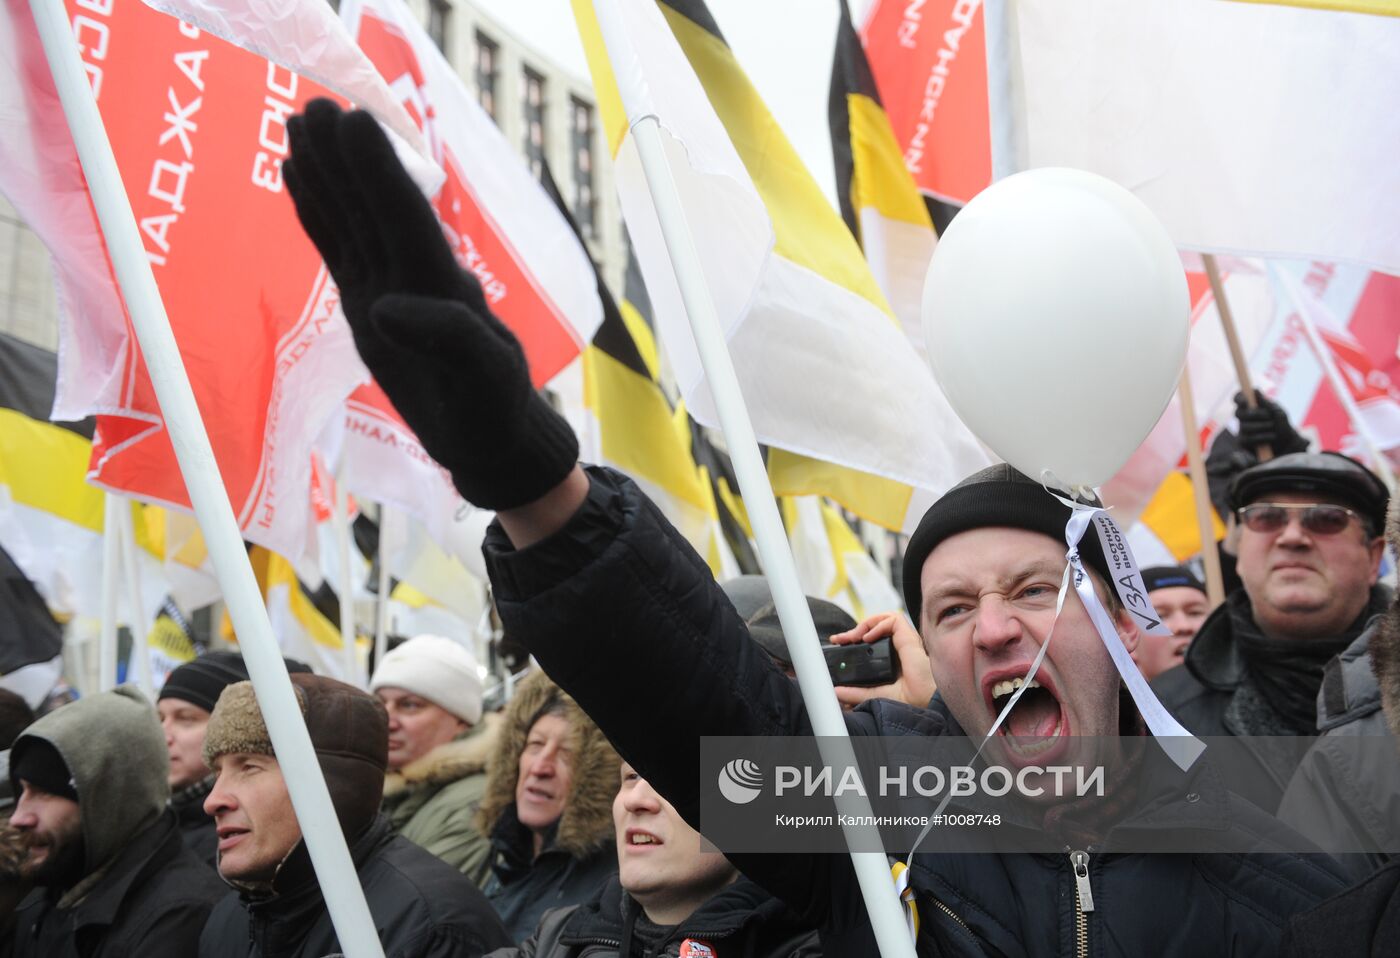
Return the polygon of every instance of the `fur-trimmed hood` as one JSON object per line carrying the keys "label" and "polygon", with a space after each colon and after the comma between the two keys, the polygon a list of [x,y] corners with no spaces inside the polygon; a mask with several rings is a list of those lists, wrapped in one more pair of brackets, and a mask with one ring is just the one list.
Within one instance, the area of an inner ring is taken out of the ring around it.
{"label": "fur-trimmed hood", "polygon": [[573,776],[570,792],[552,846],[576,858],[587,856],[613,839],[612,803],[619,786],[620,758],[594,723],[585,715],[576,702],[542,672],[537,670],[519,684],[508,706],[489,766],[486,787],[477,821],[482,834],[490,836],[506,811],[514,805],[520,760],[532,721],[547,706],[556,701],[563,703],[571,725]]}
{"label": "fur-trimmed hood", "polygon": [[463,734],[433,749],[396,771],[391,771],[386,775],[384,793],[386,799],[396,797],[402,792],[422,786],[439,787],[485,771],[500,737],[503,720],[497,713],[485,713],[479,723]]}

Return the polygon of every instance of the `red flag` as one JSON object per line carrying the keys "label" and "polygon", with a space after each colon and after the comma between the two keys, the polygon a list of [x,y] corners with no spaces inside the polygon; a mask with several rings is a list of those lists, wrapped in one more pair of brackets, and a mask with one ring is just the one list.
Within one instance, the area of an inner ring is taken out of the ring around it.
{"label": "red flag", "polygon": [[910,3],[905,0],[876,0],[862,31],[862,39],[887,114],[909,169],[923,193],[946,202],[962,205],[991,183],[991,158],[985,42],[980,0],[932,0],[926,3]]}
{"label": "red flag", "polygon": [[[286,120],[308,100],[327,91],[291,72],[140,4],[97,5],[69,0],[74,28],[133,211],[236,514],[246,537],[290,556],[303,552],[308,521],[311,441],[364,373],[343,322],[336,319],[337,297],[283,190],[280,165],[287,152]],[[63,330],[60,394],[99,415],[90,478],[99,485],[152,501],[188,507],[189,502],[147,371],[128,325],[120,333],[84,313],[69,316]],[[84,352],[91,331],[97,331],[102,348]],[[74,255],[74,249],[59,249],[60,260]],[[83,357],[81,365],[68,361],[75,350]]]}

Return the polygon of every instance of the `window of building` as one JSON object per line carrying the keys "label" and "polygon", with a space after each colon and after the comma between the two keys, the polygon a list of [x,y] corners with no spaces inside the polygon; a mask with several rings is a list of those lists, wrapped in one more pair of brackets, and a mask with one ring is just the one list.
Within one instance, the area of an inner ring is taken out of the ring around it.
{"label": "window of building", "polygon": [[525,131],[524,146],[526,158],[532,172],[537,178],[542,174],[545,158],[545,78],[527,67],[524,71],[524,91],[523,104]]}
{"label": "window of building", "polygon": [[570,97],[571,124],[572,174],[574,187],[572,209],[573,215],[586,236],[593,237],[596,227],[596,208],[594,186],[593,142],[594,124],[593,108],[591,104],[576,97]]}
{"label": "window of building", "polygon": [[498,45],[479,31],[476,35],[476,54],[475,77],[478,101],[489,116],[496,120],[496,109],[499,49]]}
{"label": "window of building", "polygon": [[446,54],[448,49],[449,25],[451,10],[450,0],[430,0],[428,12],[427,32],[438,48]]}

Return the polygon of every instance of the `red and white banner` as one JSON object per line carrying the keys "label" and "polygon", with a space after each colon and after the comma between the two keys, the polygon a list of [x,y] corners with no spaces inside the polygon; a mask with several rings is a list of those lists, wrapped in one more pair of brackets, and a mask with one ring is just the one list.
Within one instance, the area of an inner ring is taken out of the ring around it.
{"label": "red and white banner", "polygon": [[991,154],[987,86],[986,51],[981,0],[935,0],[913,3],[903,0],[876,0],[862,28],[862,38],[879,93],[907,166],[922,192],[947,202],[962,205],[991,183]]}
{"label": "red and white banner", "polygon": [[[78,42],[150,262],[244,537],[285,554],[301,554],[309,524],[309,454],[313,439],[356,383],[366,379],[315,249],[304,236],[283,186],[280,165],[287,152],[286,120],[309,99],[329,92],[286,69],[131,0],[67,0]],[[102,486],[150,501],[186,507],[190,504],[150,380],[128,325],[116,330],[79,305],[62,318],[59,396],[69,411],[98,413],[91,479]],[[94,338],[108,348],[87,350]],[[72,251],[55,249],[61,261]]]}
{"label": "red and white banner", "polygon": [[[592,337],[603,317],[594,274],[584,249],[554,204],[403,3],[394,0],[346,1],[340,7],[345,25],[421,129],[433,159],[442,166],[447,178],[434,204],[461,265],[478,277],[492,310],[522,340],[536,386],[543,385],[572,360]],[[379,387],[372,383],[358,388],[345,404],[343,428],[328,431],[326,449],[338,448],[346,483],[361,496],[394,505],[421,520],[445,552],[470,558],[478,552],[485,520],[459,497],[446,472],[429,458]]]}
{"label": "red and white banner", "polygon": [[[1340,451],[1372,465],[1369,448],[1332,388],[1305,332],[1301,310],[1306,309],[1337,365],[1376,445],[1400,463],[1400,278],[1355,267],[1317,262],[1232,259],[1223,279],[1256,388],[1283,406],[1291,422],[1319,449]],[[1204,276],[1188,272],[1193,298],[1193,324],[1189,362],[1204,447],[1221,428],[1235,428],[1233,397],[1239,387],[1220,330],[1220,321]],[[1132,519],[1150,500],[1170,471],[1185,468],[1185,441],[1177,398],[1173,399],[1159,423],[1123,469],[1103,489],[1104,498]]]}
{"label": "red and white banner", "polygon": [[1301,313],[1306,310],[1329,350],[1374,443],[1396,463],[1400,461],[1400,357],[1400,277],[1335,264],[1314,262],[1269,265],[1277,305],[1275,322],[1262,341],[1251,363],[1258,387],[1284,407],[1292,421],[1321,448],[1340,451],[1366,462],[1372,458],[1363,438],[1336,395],[1308,343]]}

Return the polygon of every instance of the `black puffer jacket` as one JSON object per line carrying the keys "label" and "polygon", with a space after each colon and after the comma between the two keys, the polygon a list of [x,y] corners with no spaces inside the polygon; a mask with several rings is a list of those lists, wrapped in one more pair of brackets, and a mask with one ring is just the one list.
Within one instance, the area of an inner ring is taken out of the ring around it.
{"label": "black puffer jacket", "polygon": [[[386,820],[379,815],[350,850],[386,958],[457,958],[478,955],[510,943],[501,924],[475,885],[462,874],[405,839],[392,835]],[[200,958],[317,958],[342,952],[304,842],[300,843],[284,863],[275,880],[273,896],[250,900],[232,896],[213,911],[199,941]]]}
{"label": "black puffer jacket", "polygon": [[[562,531],[517,553],[497,524],[488,534],[485,551],[499,608],[510,633],[520,637],[556,681],[570,691],[633,767],[698,828],[700,740],[703,735],[810,735],[810,724],[796,688],[755,645],[703,562],[632,482],[609,470],[592,470],[589,498]],[[919,951],[926,955],[1181,954],[1272,954],[1288,918],[1343,887],[1337,873],[1296,855],[1094,855],[1087,866],[1097,909],[1080,913],[1068,855],[919,854],[912,879],[922,920]],[[868,922],[849,860],[844,855],[730,855],[744,873],[792,906],[805,922],[821,929],[828,954],[873,954]],[[1182,827],[1268,829],[1272,820],[1215,787],[1166,796],[1146,811]],[[945,715],[878,701],[847,716],[852,735],[936,735],[950,731]]]}
{"label": "black puffer jacket", "polygon": [[519,946],[491,953],[487,958],[677,958],[686,940],[703,943],[723,958],[817,958],[822,954],[815,932],[803,929],[788,908],[752,882],[742,878],[712,897],[678,926],[664,928],[650,924],[642,914],[640,905],[624,891],[615,875],[592,900],[577,906],[546,912],[534,934]]}
{"label": "black puffer jacket", "polygon": [[[1159,675],[1151,685],[1163,705],[1192,733],[1202,736],[1235,736],[1241,739],[1240,762],[1226,770],[1226,786],[1266,811],[1275,812],[1310,743],[1307,737],[1291,736],[1283,730],[1267,731],[1253,727],[1262,713],[1266,716],[1271,708],[1252,679],[1237,634],[1250,614],[1247,594],[1239,589],[1211,613],[1187,650],[1184,664]],[[1392,596],[1387,588],[1379,585],[1372,588],[1369,606],[1350,634],[1353,639],[1359,636],[1366,620],[1383,610]]]}
{"label": "black puffer jacket", "polygon": [[101,879],[77,901],[60,908],[54,890],[37,889],[20,905],[13,954],[46,958],[138,955],[174,958],[187,958],[216,901],[232,895],[215,874],[186,850],[172,814],[166,813],[132,839],[102,874]]}

